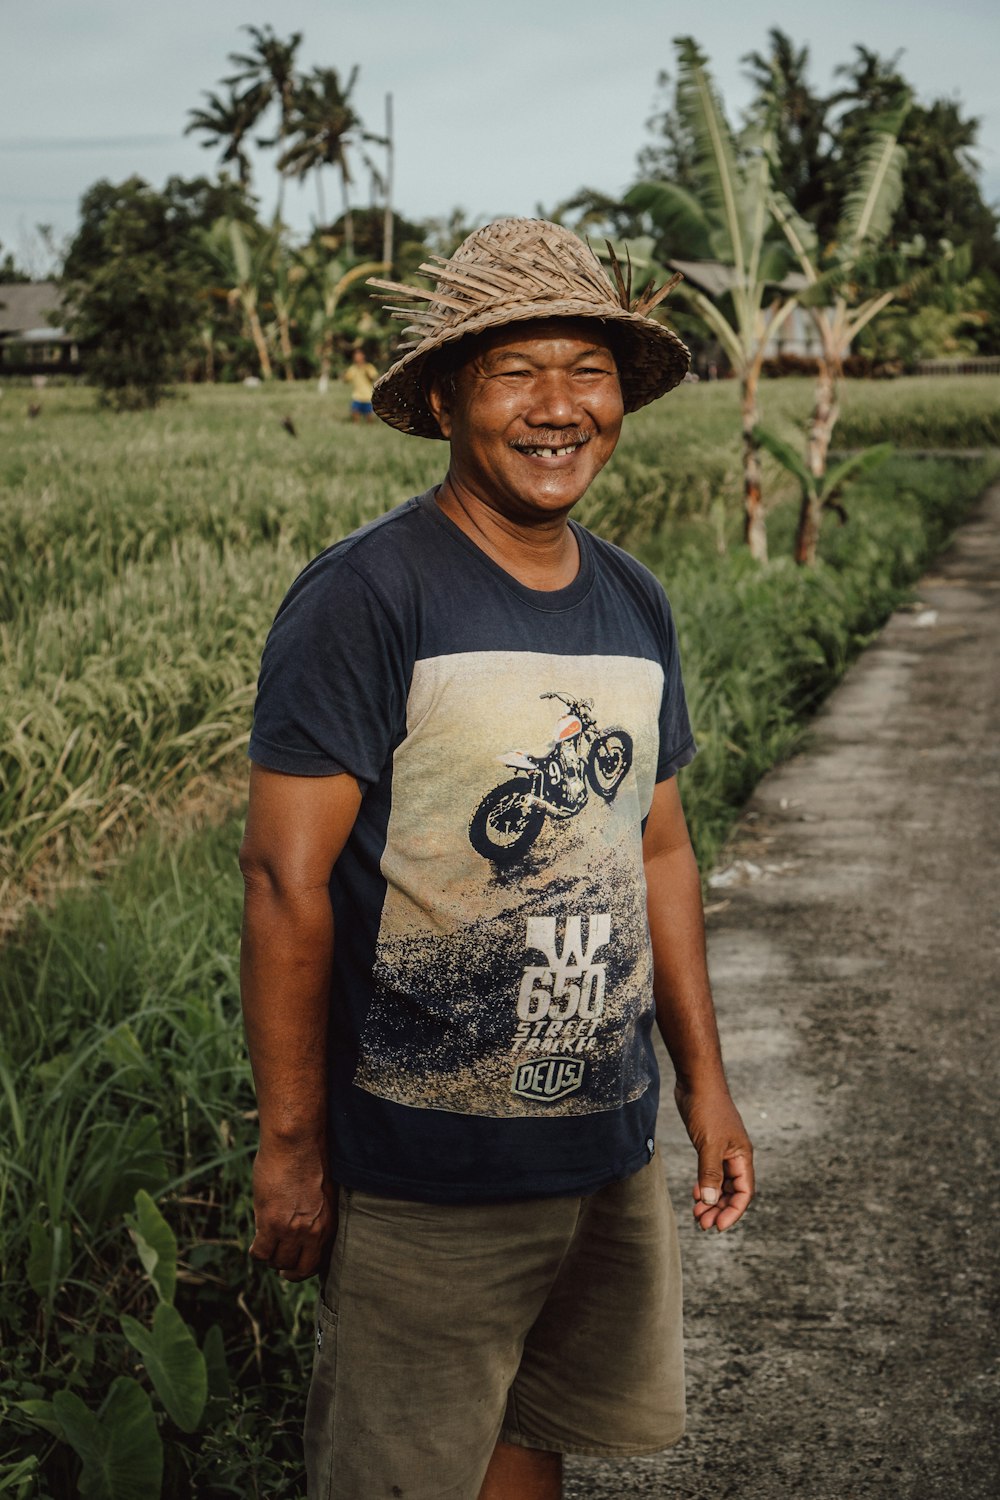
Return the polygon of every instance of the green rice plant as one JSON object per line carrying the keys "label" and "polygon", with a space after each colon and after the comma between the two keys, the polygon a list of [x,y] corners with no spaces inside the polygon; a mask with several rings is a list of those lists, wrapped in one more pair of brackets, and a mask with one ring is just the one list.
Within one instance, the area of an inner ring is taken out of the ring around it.
{"label": "green rice plant", "polygon": [[933,449],[1000,447],[1000,381],[994,376],[952,376],[914,377],[883,381],[848,381],[841,387],[842,409],[836,432],[836,445],[841,448],[865,447],[888,440],[898,447]]}
{"label": "green rice plant", "polygon": [[[115,416],[94,411],[78,390],[48,391],[38,420],[30,422],[11,400],[0,411],[0,902],[49,871],[85,867],[93,848],[124,847],[154,811],[166,809],[189,784],[236,758],[247,737],[259,653],[274,609],[299,568],[322,547],[443,476],[445,445],[408,439],[387,429],[349,426],[333,402],[304,387],[254,391],[199,388],[151,413]],[[668,577],[685,548],[724,556],[738,538],[740,458],[733,382],[683,386],[667,400],[630,418],[618,453],[581,505],[581,517],[605,535],[656,562]],[[842,431],[849,442],[851,417],[881,421],[880,435],[906,441],[910,407],[954,436],[987,430],[995,419],[994,382],[980,380],[847,384]],[[810,382],[786,379],[764,386],[768,421],[781,432],[806,417],[811,397]],[[766,483],[776,507],[768,522],[780,537],[793,484],[776,464]],[[292,416],[297,438],[281,428],[281,416]]]}

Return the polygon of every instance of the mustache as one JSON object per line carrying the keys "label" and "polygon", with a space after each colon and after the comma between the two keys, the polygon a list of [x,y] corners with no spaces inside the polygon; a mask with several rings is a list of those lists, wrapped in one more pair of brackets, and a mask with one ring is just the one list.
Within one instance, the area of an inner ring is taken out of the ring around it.
{"label": "mustache", "polygon": [[595,434],[595,429],[576,427],[560,429],[537,429],[529,435],[512,439],[509,446],[519,450],[529,450],[541,447],[558,448],[585,444],[591,440]]}

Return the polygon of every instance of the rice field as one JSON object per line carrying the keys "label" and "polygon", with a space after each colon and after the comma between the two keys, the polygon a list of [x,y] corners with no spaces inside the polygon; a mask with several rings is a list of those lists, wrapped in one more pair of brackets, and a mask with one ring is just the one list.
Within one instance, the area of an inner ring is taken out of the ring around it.
{"label": "rice field", "polygon": [[[133,1494],[199,1500],[230,1496],[300,1500],[299,1429],[311,1351],[313,1286],[287,1284],[249,1264],[249,1165],[255,1143],[254,1099],[240,1031],[236,966],[241,885],[236,868],[246,742],[259,652],[271,617],[294,574],[320,548],[441,477],[445,447],[345,422],[342,407],[306,388],[191,390],[150,414],[98,413],[85,390],[46,390],[38,419],[27,419],[28,392],[8,387],[0,407],[0,909],[7,917],[0,994],[0,1492],[26,1500]],[[797,744],[811,712],[985,487],[1000,463],[911,459],[904,450],[1000,444],[1000,382],[970,377],[847,387],[837,447],[892,439],[901,452],[845,498],[849,524],[826,523],[817,570],[798,570],[789,559],[797,505],[784,472],[765,465],[772,563],[761,570],[741,550],[737,392],[731,384],[687,387],[630,420],[620,451],[585,501],[585,520],[634,551],[665,580],[678,618],[688,694],[701,752],[681,784],[702,868],[710,868],[736,809],[763,771]],[[809,384],[784,380],[764,387],[762,420],[790,438],[809,412]],[[133,1487],[104,1484],[98,1453]]]}
{"label": "rice field", "polygon": [[[26,419],[26,395],[14,388],[0,404],[0,830],[0,903],[37,882],[40,870],[77,865],[131,834],[196,779],[214,776],[245,745],[259,646],[287,584],[315,552],[441,476],[444,446],[346,422],[340,406],[305,386],[264,390],[192,388],[149,415],[96,412],[90,393],[78,388],[46,391],[38,419]],[[614,540],[639,552],[650,547],[669,578],[679,550],[730,551],[739,533],[739,458],[733,385],[690,387],[631,419],[620,452],[584,502],[584,517]],[[997,440],[998,418],[989,379],[848,386],[838,444],[899,434],[909,399],[922,443],[944,446]],[[808,412],[809,384],[786,380],[767,387],[764,420],[789,434]],[[779,534],[788,480],[775,469],[768,478]],[[281,425],[291,417],[296,437]]]}

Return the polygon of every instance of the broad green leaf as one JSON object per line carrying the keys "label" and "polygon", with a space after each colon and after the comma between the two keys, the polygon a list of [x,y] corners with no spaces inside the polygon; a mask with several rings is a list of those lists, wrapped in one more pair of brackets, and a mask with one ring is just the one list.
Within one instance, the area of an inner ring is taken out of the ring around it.
{"label": "broad green leaf", "polygon": [[136,1215],[127,1217],[130,1234],[147,1275],[153,1283],[161,1301],[172,1304],[176,1283],[177,1249],[175,1236],[153,1199],[143,1188],[135,1194]]}
{"label": "broad green leaf", "polygon": [[711,258],[709,239],[711,224],[703,205],[695,195],[675,184],[644,180],[628,190],[623,201],[649,215],[662,236],[667,236],[672,248],[672,253],[680,258]]}
{"label": "broad green leaf", "polygon": [[37,1064],[34,1069],[35,1079],[48,1091],[53,1089],[63,1078],[76,1059],[76,1054],[67,1050],[59,1052]]}
{"label": "broad green leaf", "polygon": [[12,1404],[14,1409],[21,1411],[30,1420],[52,1436],[58,1438],[62,1438],[62,1429],[55,1415],[52,1401],[34,1398],[16,1401]]}
{"label": "broad green leaf", "polygon": [[29,1250],[25,1269],[29,1285],[39,1298],[48,1299],[60,1285],[68,1269],[70,1245],[68,1225],[63,1221],[53,1225],[44,1225],[36,1220],[29,1227]]}
{"label": "broad green leaf", "polygon": [[906,152],[898,143],[898,135],[906,108],[872,122],[854,165],[837,237],[848,246],[852,259],[857,257],[865,243],[879,242],[888,231],[902,195]]}
{"label": "broad green leaf", "polygon": [[220,1325],[214,1324],[209,1329],[203,1342],[203,1353],[206,1365],[209,1396],[229,1400],[231,1390],[225,1353],[223,1333]]}
{"label": "broad green leaf", "polygon": [[126,1021],[113,1028],[105,1037],[103,1043],[103,1050],[110,1061],[118,1068],[143,1072],[145,1068],[146,1058],[139,1040],[131,1026]]}
{"label": "broad green leaf", "polygon": [[207,1374],[206,1361],[186,1323],[172,1305],[161,1302],[154,1315],[152,1330],[148,1330],[128,1315],[121,1316],[120,1325],[126,1338],[140,1354],[156,1391],[172,1420],[185,1432],[195,1431],[201,1418],[207,1397]]}
{"label": "broad green leaf", "polygon": [[885,443],[874,446],[856,454],[851,455],[826,473],[820,494],[823,499],[832,498],[852,478],[869,471],[884,462],[894,451],[894,444]]}
{"label": "broad green leaf", "polygon": [[63,1435],[80,1457],[83,1465],[79,1481],[79,1495],[85,1500],[157,1500],[161,1492],[163,1464],[162,1444],[149,1396],[132,1378],[123,1376],[115,1380],[99,1413],[95,1415],[74,1392],[62,1391],[55,1393],[52,1405]]}
{"label": "broad green leaf", "polygon": [[692,133],[696,148],[700,195],[717,216],[726,233],[728,253],[725,258],[734,266],[737,282],[742,285],[751,249],[749,220],[753,204],[748,200],[746,180],[738,162],[735,145],[715,88],[706,70],[706,59],[691,37],[675,39],[678,62],[677,108],[685,125]]}
{"label": "broad green leaf", "polygon": [[763,427],[757,426],[752,433],[756,443],[774,456],[789,472],[793,474],[807,493],[812,493],[815,487],[815,481],[802,457],[792,446]]}

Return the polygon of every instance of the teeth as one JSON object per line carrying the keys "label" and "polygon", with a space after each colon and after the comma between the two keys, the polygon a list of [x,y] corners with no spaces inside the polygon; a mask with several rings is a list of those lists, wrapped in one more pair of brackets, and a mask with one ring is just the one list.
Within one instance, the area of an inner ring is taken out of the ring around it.
{"label": "teeth", "polygon": [[572,445],[560,448],[533,448],[528,450],[532,455],[545,457],[562,456],[576,451],[579,444]]}

